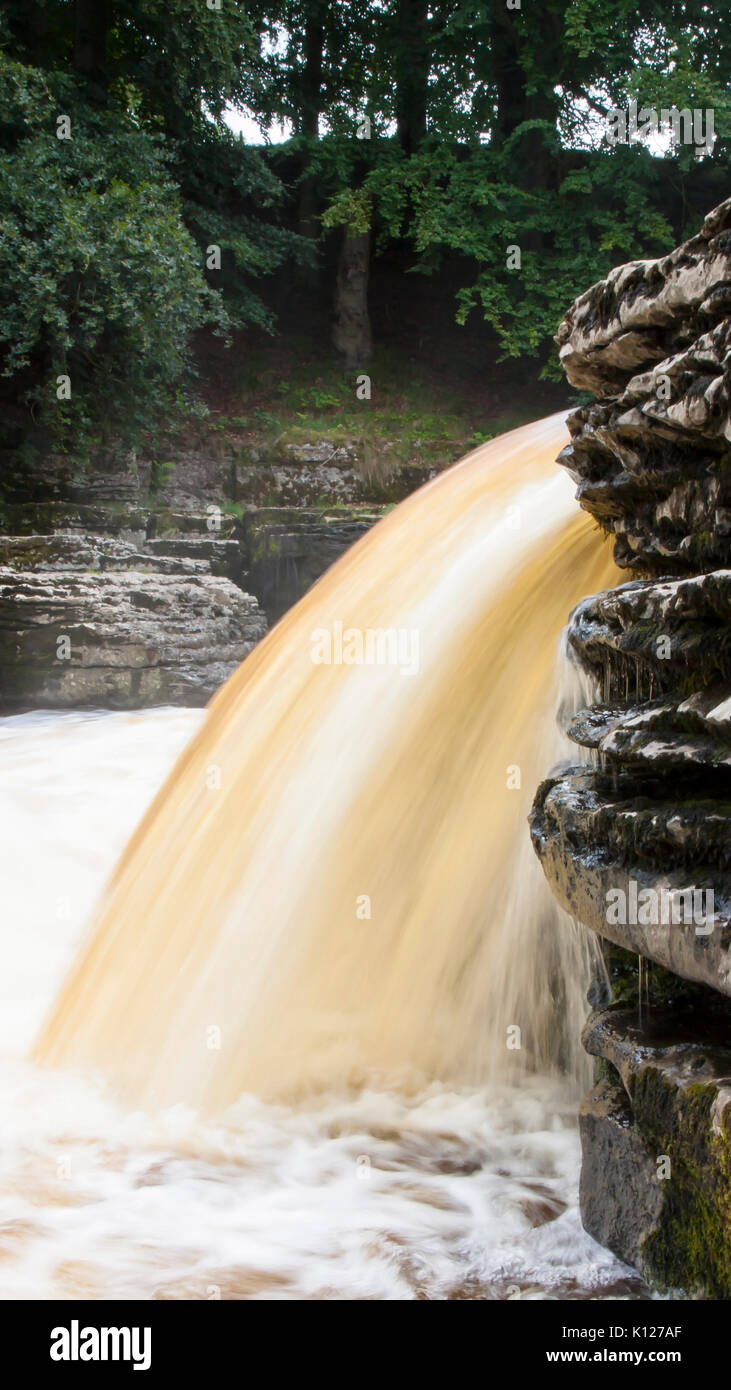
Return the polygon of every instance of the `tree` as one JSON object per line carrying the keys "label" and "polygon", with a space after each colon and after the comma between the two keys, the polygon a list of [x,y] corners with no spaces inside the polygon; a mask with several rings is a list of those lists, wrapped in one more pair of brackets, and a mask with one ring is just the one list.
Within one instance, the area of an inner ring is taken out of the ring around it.
{"label": "tree", "polygon": [[[207,288],[197,246],[182,223],[179,194],[166,169],[159,142],[117,113],[113,137],[103,115],[78,104],[74,85],[31,68],[2,61],[0,76],[4,108],[22,134],[0,153],[0,340],[4,374],[26,419],[26,430],[50,432],[57,446],[76,451],[114,437],[122,446],[135,442],[156,417],[170,418],[179,403],[189,335],[198,327],[224,319],[220,300]],[[58,111],[70,122],[69,139],[56,138]]]}
{"label": "tree", "polygon": [[[103,391],[110,391],[130,429],[165,417],[184,396],[188,341],[197,327],[217,331],[273,323],[261,285],[272,271],[285,272],[304,294],[317,276],[295,278],[294,267],[337,245],[333,339],[349,366],[363,364],[369,354],[368,275],[373,261],[391,240],[416,274],[461,273],[455,314],[482,313],[506,355],[534,353],[548,371],[552,331],[577,285],[602,276],[617,259],[662,251],[686,231],[686,191],[701,174],[710,188],[727,167],[731,57],[725,17],[705,0],[610,0],[548,0],[518,9],[496,0],[225,0],[218,11],[197,0],[9,0],[0,19],[5,107],[0,119],[0,215],[7,238],[5,294],[0,293],[0,343],[5,344],[5,379],[26,410],[62,425],[65,441],[96,438],[108,413]],[[713,107],[719,140],[713,155],[684,146],[657,160],[639,146],[606,146],[607,112],[635,97],[644,105]],[[223,120],[230,105],[253,112],[265,132],[272,120],[290,123],[291,142],[274,156],[234,139]],[[48,412],[48,376],[70,362],[79,392]],[[73,140],[57,142],[51,117],[61,111],[71,117]],[[176,318],[170,319],[161,267],[167,263]]]}
{"label": "tree", "polygon": [[395,64],[396,117],[398,138],[404,152],[409,155],[416,151],[425,137],[427,129],[428,89],[430,68],[429,51],[428,18],[429,9],[427,0],[398,0],[398,27],[394,46]]}
{"label": "tree", "polygon": [[[615,261],[667,250],[685,228],[672,225],[665,211],[671,181],[689,176],[705,152],[676,148],[662,162],[640,146],[609,148],[605,139],[609,107],[627,104],[633,95],[656,105],[699,102],[715,107],[717,130],[729,131],[728,73],[730,44],[719,21],[700,0],[657,3],[640,12],[626,0],[549,0],[529,12],[467,0],[436,2],[429,9],[426,82],[421,59],[411,69],[411,81],[427,101],[419,141],[407,140],[398,126],[403,159],[383,140],[374,152],[356,206],[347,185],[334,193],[325,222],[354,224],[354,210],[368,209],[368,225],[415,248],[414,271],[435,275],[447,256],[460,258],[466,280],[458,296],[459,321],[478,307],[495,331],[505,356],[538,354],[544,369],[551,372],[552,336],[560,316],[580,285],[602,277]],[[398,113],[403,51],[395,51],[390,60]]]}
{"label": "tree", "polygon": [[378,60],[387,18],[374,4],[363,6],[348,0],[283,0],[280,4],[262,6],[258,12],[265,75],[256,97],[256,111],[264,126],[273,119],[291,123],[299,170],[297,229],[314,243],[322,239],[324,229],[342,226],[333,296],[333,342],[349,366],[367,363],[372,344],[367,304],[367,290],[370,259],[370,227],[335,218],[323,224],[324,209],[334,194],[346,188],[356,188],[366,156],[366,142],[356,143],[357,129],[366,117],[369,127],[376,113]]}
{"label": "tree", "polygon": [[[190,344],[194,331],[205,326],[222,333],[247,323],[271,324],[271,316],[251,283],[274,270],[296,251],[296,239],[274,220],[283,187],[258,153],[237,142],[221,121],[227,103],[242,102],[254,84],[255,32],[243,7],[232,3],[219,13],[193,0],[47,0],[30,6],[12,2],[3,16],[0,141],[0,220],[3,232],[0,337],[5,396],[14,402],[12,417],[25,433],[49,429],[60,447],[79,450],[114,435],[120,446],[192,408]],[[211,246],[221,258],[219,272],[204,272]],[[68,139],[57,139],[56,115],[68,121]],[[57,396],[54,383],[63,375],[69,386]]]}

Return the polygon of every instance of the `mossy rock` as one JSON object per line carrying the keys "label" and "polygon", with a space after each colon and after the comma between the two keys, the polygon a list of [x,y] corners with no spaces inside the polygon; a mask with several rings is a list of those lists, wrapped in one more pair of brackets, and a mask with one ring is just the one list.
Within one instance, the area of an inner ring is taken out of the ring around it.
{"label": "mossy rock", "polygon": [[719,1299],[731,1298],[731,1005],[711,991],[702,991],[694,998],[681,999],[664,1008],[643,1001],[643,1012],[615,1005],[592,1016],[584,1032],[585,1047],[598,1058],[597,1085],[581,1108],[583,1161],[581,1194],[582,1216],[587,1229],[662,1291],[679,1289],[690,1295]]}

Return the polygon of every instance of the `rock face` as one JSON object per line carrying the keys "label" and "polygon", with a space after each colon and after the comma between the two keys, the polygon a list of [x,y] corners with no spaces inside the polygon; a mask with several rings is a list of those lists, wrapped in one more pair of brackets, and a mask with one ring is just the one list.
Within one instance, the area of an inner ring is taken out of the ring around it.
{"label": "rock face", "polygon": [[83,572],[77,567],[16,570],[0,566],[0,667],[3,672],[3,705],[9,710],[33,707],[74,708],[89,706],[126,709],[158,704],[203,705],[266,632],[266,621],[255,599],[236,588],[229,580],[185,568],[182,573],[127,571]]}
{"label": "rock face", "polygon": [[601,397],[569,418],[571,442],[560,458],[577,482],[577,499],[615,539],[615,559],[637,576],[618,588],[583,600],[569,617],[568,641],[574,658],[595,685],[596,703],[578,713],[567,730],[589,761],[551,777],[539,789],[532,812],[532,839],[551,886],[568,911],[603,938],[608,977],[595,983],[584,1044],[599,1059],[597,1086],[582,1106],[582,1217],[588,1230],[660,1286],[731,1297],[731,673],[731,419],[731,199],[707,217],[700,234],[661,260],[622,266],[575,302],[557,336],[569,380]]}
{"label": "rock face", "polygon": [[731,996],[731,876],[727,869],[731,820],[728,808],[709,814],[707,799],[647,797],[624,785],[614,792],[595,773],[577,771],[543,783],[533,813],[533,841],[553,890],[570,915],[614,943],[654,961],[690,981],[711,985],[725,995]]}
{"label": "rock face", "polygon": [[202,437],[199,448],[180,447],[163,463],[132,458],[103,472],[100,465],[78,477],[69,459],[51,455],[29,459],[11,451],[0,451],[0,562],[33,568],[33,545],[8,547],[8,542],[45,537],[46,547],[35,545],[42,568],[47,568],[51,540],[72,566],[84,565],[81,555],[90,555],[89,568],[114,566],[113,540],[146,558],[137,562],[149,569],[159,557],[208,562],[208,572],[223,576],[258,599],[270,622],[277,620],[346,549],[395,504],[434,475],[437,469],[418,454],[406,456],[390,441],[343,437],[334,428],[332,437],[249,441],[234,435]]}
{"label": "rock face", "polygon": [[578,482],[578,499],[616,539],[615,557],[619,566],[640,567],[644,573],[669,575],[716,568],[728,557],[731,525],[731,199],[707,217],[701,233],[663,259],[622,266],[576,301],[559,330],[560,353],[570,381],[607,399],[579,410],[569,420],[571,442],[560,458]]}
{"label": "rock face", "polygon": [[[306,435],[298,426],[275,438],[232,425],[225,435],[208,429],[197,445],[178,446],[164,462],[133,457],[96,462],[82,471],[62,456],[0,451],[0,564],[17,576],[6,576],[2,613],[4,653],[10,663],[0,675],[0,710],[81,703],[148,704],[171,699],[201,703],[261,634],[299,599],[322,574],[392,506],[429,479],[448,459],[429,463],[429,450],[384,439],[346,437],[334,420],[331,434]],[[81,575],[94,580],[100,608],[96,656],[85,638],[83,680],[77,653],[65,667],[48,669],[46,649],[54,632],[74,624],[77,607],[92,611],[91,586],[82,601]],[[116,662],[110,660],[112,589],[102,576],[137,573],[137,592],[147,591],[153,576],[168,577],[178,594],[164,620],[163,585],[156,588],[154,602],[161,626],[156,638],[151,608],[136,639],[142,614],[124,599],[116,609],[120,622]],[[39,582],[32,591],[48,595],[58,580],[55,604],[47,608],[47,632],[31,593],[33,575]],[[123,651],[131,653],[125,677]]]}
{"label": "rock face", "polygon": [[705,333],[727,320],[731,309],[731,200],[727,201],[708,214],[699,233],[662,259],[632,262],[615,268],[605,280],[591,287],[572,304],[556,335],[561,361],[570,382],[602,398],[618,399],[630,379],[658,362],[681,352]]}
{"label": "rock face", "polygon": [[278,620],[340,556],[381,518],[378,510],[363,507],[349,509],[345,512],[316,510],[309,508],[262,508],[243,517],[241,527],[242,545],[247,558],[247,583],[257,595],[271,622]]}
{"label": "rock face", "polygon": [[705,1000],[687,1011],[653,1005],[644,1019],[619,1005],[593,1015],[584,1031],[584,1043],[589,1053],[601,1058],[606,1075],[584,1101],[580,1114],[583,1160],[580,1194],[583,1222],[595,1237],[668,1286],[727,1299],[731,1274],[731,1051],[726,1013],[715,1019],[712,1004]]}
{"label": "rock face", "polygon": [[[398,460],[385,441],[377,457],[371,458],[363,441],[337,438],[250,444],[210,436],[197,451],[182,448],[165,464],[128,458],[126,468],[117,459],[106,472],[101,463],[79,475],[66,457],[6,455],[0,461],[0,658],[0,712],[42,706],[69,707],[92,704],[130,708],[163,702],[204,703],[263,634],[384,511],[434,473],[418,459]],[[55,657],[57,636],[71,636],[71,655],[62,662]]]}

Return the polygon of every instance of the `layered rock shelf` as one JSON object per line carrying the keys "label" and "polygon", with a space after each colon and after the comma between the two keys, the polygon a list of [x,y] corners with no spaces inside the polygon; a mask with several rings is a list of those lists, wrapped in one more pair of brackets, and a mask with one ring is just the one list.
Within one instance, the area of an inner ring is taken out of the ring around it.
{"label": "layered rock shelf", "polygon": [[266,621],[257,601],[225,579],[183,568],[181,573],[130,571],[81,572],[78,567],[19,571],[0,566],[0,665],[3,671],[3,702],[6,709],[102,707],[124,709],[160,704],[204,705],[266,632]]}
{"label": "layered rock shelf", "polygon": [[[208,436],[196,447],[179,448],[163,463],[131,457],[75,471],[70,459],[51,454],[29,457],[6,453],[0,497],[0,640],[5,667],[0,674],[0,710],[95,703],[130,707],[169,702],[203,703],[260,637],[322,574],[392,506],[435,473],[424,462],[397,458],[386,440],[374,458],[362,440],[321,438],[252,443]],[[47,665],[57,634],[84,629],[69,666]],[[110,582],[113,574],[136,574],[132,581]],[[88,625],[96,606],[99,621]]]}
{"label": "layered rock shelf", "polygon": [[570,382],[600,397],[568,418],[571,442],[559,459],[577,482],[577,500],[614,539],[615,559],[631,573],[625,585],[582,601],[569,618],[568,641],[574,659],[593,682],[596,701],[573,718],[568,730],[584,761],[547,779],[536,794],[531,823],[533,842],[551,886],[565,909],[602,939],[604,961],[590,994],[595,1010],[587,1023],[583,1045],[597,1060],[597,1085],[582,1105],[582,1217],[588,1230],[658,1286],[713,1297],[731,1297],[731,674],[731,199],[708,215],[699,234],[663,259],[620,267],[576,300],[556,337]]}
{"label": "layered rock shelf", "polygon": [[[587,1051],[601,1060],[605,1074],[581,1105],[580,1120],[583,1154],[580,1199],[584,1223],[596,1238],[651,1275],[661,1274],[664,1286],[704,1291],[710,1297],[727,1298],[731,1245],[731,1176],[728,1165],[728,1115],[731,1104],[731,1052],[726,1017],[716,1018],[707,1000],[685,1018],[674,1008],[653,1005],[642,1019],[637,1010],[615,1007],[594,1013],[582,1036]],[[699,1044],[699,1028],[705,1035]]]}

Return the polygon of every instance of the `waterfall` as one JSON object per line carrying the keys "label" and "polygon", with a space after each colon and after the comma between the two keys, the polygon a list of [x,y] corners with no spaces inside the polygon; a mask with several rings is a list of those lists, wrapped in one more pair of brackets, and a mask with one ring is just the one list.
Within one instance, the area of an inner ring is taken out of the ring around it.
{"label": "waterfall", "polygon": [[181,1102],[217,1113],[247,1091],[276,1101],[377,1076],[397,1078],[404,1089],[431,1079],[471,1085],[529,1070],[576,1070],[590,951],[578,929],[561,920],[529,844],[525,820],[537,782],[565,752],[554,717],[561,696],[559,642],[568,611],[579,598],[616,582],[617,573],[593,523],[576,509],[570,480],[554,462],[568,435],[561,414],[485,444],[402,503],[350,550],[267,636],[212,701],[208,715],[144,817],[113,875],[93,925],[37,1043],[35,1056],[50,1065],[100,1073],[121,1100],[147,1110]]}

